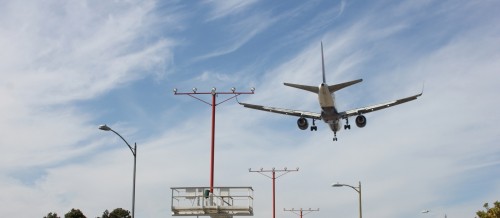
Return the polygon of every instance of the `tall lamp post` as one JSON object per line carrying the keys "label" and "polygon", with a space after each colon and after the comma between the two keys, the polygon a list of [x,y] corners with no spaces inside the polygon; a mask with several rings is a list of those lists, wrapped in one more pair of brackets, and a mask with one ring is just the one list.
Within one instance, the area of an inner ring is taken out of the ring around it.
{"label": "tall lamp post", "polygon": [[356,187],[349,185],[345,184],[341,184],[337,183],[338,184],[332,184],[332,187],[340,187],[345,186],[349,187],[353,189],[357,192],[358,192],[359,196],[359,218],[362,218],[362,212],[361,189],[361,182],[359,182],[359,186],[357,187]]}
{"label": "tall lamp post", "polygon": [[134,157],[133,177],[133,182],[132,201],[132,218],[134,218],[135,212],[135,191],[136,173],[136,164],[137,150],[137,146],[135,142],[134,144],[134,148],[132,148],[128,142],[118,133],[106,125],[104,124],[105,125],[100,125],[99,128],[101,130],[108,131],[112,131],[122,139],[130,149]]}

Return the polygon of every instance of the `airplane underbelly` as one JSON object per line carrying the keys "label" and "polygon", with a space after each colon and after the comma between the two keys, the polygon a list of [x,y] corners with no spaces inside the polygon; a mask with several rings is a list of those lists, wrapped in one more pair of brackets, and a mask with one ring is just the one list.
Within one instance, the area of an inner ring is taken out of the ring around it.
{"label": "airplane underbelly", "polygon": [[340,121],[338,120],[336,120],[330,123],[329,124],[330,129],[335,132],[337,132],[341,129],[340,126]]}

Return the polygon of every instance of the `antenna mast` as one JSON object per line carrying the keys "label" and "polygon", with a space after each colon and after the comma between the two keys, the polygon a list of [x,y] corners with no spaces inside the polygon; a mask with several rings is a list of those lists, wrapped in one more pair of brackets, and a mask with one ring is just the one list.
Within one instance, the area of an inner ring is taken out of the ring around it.
{"label": "antenna mast", "polygon": [[[214,157],[215,135],[215,118],[216,106],[236,97],[243,94],[254,94],[255,88],[251,87],[250,92],[236,92],[235,87],[231,88],[231,92],[217,92],[215,87],[213,87],[210,92],[197,92],[197,89],[195,88],[192,89],[193,92],[177,92],[176,88],[173,89],[174,95],[187,95],[207,104],[212,107],[212,121],[211,130],[212,128],[211,135],[211,158],[210,189],[210,193],[214,194],[213,193],[214,181]],[[196,95],[212,95],[212,102],[210,103],[195,96]],[[225,94],[231,95],[235,95],[228,98],[218,103],[216,101],[217,95],[227,95]]]}
{"label": "antenna mast", "polygon": [[[262,168],[259,170],[252,170],[250,167],[249,172],[256,172],[261,174],[267,177],[272,179],[273,193],[273,218],[275,218],[275,182],[276,178],[278,178],[290,172],[294,172],[299,170],[298,166],[295,170],[292,170],[288,169],[285,167],[284,169],[280,169],[278,170],[274,168],[273,168],[270,170],[265,170]],[[270,176],[264,173],[271,173],[271,176]],[[276,177],[276,173],[277,171],[279,175],[277,176]]]}

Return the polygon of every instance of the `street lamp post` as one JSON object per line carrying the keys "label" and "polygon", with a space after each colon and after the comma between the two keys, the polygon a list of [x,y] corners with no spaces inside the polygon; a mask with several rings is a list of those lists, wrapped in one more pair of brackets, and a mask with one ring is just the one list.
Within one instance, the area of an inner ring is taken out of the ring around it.
{"label": "street lamp post", "polygon": [[362,218],[362,209],[361,192],[361,182],[359,182],[359,186],[357,187],[356,187],[349,185],[345,184],[341,184],[337,183],[338,184],[332,184],[332,187],[340,187],[345,186],[349,187],[353,189],[357,192],[358,192],[359,196],[359,218]]}
{"label": "street lamp post", "polygon": [[106,125],[104,124],[105,125],[100,125],[99,128],[101,130],[108,131],[112,131],[122,139],[130,149],[134,157],[133,176],[133,182],[132,201],[132,218],[134,218],[135,214],[135,192],[136,174],[136,165],[137,149],[137,145],[138,144],[134,143],[134,148],[132,148],[128,142],[118,133]]}

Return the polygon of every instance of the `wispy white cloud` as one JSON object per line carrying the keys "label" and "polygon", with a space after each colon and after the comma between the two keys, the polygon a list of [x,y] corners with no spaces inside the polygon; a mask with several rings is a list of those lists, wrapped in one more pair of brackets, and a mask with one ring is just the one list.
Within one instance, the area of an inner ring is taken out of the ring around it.
{"label": "wispy white cloud", "polygon": [[[295,118],[246,109],[232,101],[217,106],[215,179],[218,186],[250,185],[255,189],[254,205],[256,218],[271,215],[271,180],[248,172],[248,168],[300,167],[299,171],[277,179],[277,208],[321,208],[315,217],[352,216],[357,212],[356,193],[347,188],[332,188],[330,183],[339,182],[354,185],[361,180],[363,187],[363,213],[368,217],[422,217],[421,210],[430,208],[436,217],[447,212],[449,217],[472,217],[484,202],[493,202],[500,192],[497,157],[500,153],[496,145],[499,118],[496,114],[498,86],[499,52],[496,3],[457,4],[451,12],[434,7],[433,2],[415,6],[385,4],[373,7],[381,10],[358,12],[356,7],[370,7],[374,5],[352,5],[348,1],[338,20],[342,25],[328,26],[323,33],[291,48],[284,46],[280,48],[290,52],[271,68],[258,73],[230,74],[222,67],[215,70],[200,60],[199,77],[186,78],[175,73],[170,74],[161,95],[161,101],[154,101],[154,107],[168,108],[163,114],[152,118],[164,128],[152,134],[142,134],[148,126],[128,126],[129,118],[138,114],[127,114],[127,118],[110,124],[131,142],[138,141],[138,155],[136,215],[142,217],[157,217],[170,215],[170,187],[208,185],[210,142],[210,107],[190,99],[170,96],[169,87],[188,80],[211,87],[213,83],[257,83],[255,95],[240,96],[239,101],[317,111],[317,99],[313,94],[282,86],[283,82],[317,85],[321,80],[321,61],[319,40],[323,39],[328,83],[363,78],[364,82],[337,93],[338,106],[345,109],[405,96],[420,91],[421,81],[426,80],[425,94],[416,101],[368,115],[368,127],[339,132],[339,143],[331,142],[332,133],[320,122],[318,132],[301,131],[296,128]],[[156,5],[150,2],[112,3],[114,8],[90,2],[72,4],[52,10],[41,10],[42,5],[23,7],[13,2],[0,9],[0,48],[0,57],[10,61],[0,63],[2,78],[0,82],[0,127],[3,133],[0,139],[0,202],[5,216],[18,216],[20,211],[31,217],[42,216],[53,210],[61,215],[74,207],[82,209],[87,216],[99,216],[105,209],[130,208],[132,177],[132,155],[119,138],[97,131],[93,112],[105,107],[98,102],[101,95],[112,92],[128,101],[127,94],[116,88],[124,83],[128,92],[140,92],[152,84],[144,82],[139,85],[133,81],[156,76],[149,72],[168,69],[165,60],[172,56],[175,41],[169,38],[146,40],[157,27],[148,25]],[[244,30],[233,34],[243,36],[264,17],[259,12],[243,26]],[[419,12],[405,16],[403,10],[428,12],[434,16],[429,23]],[[118,103],[108,102],[119,112],[135,102]],[[88,111],[80,107],[80,101],[98,101]],[[23,26],[41,26],[37,29],[15,28],[15,20],[22,20]],[[21,10],[30,11],[24,20],[11,17]],[[217,22],[236,23],[228,15],[217,18]],[[248,45],[265,52],[269,49],[247,40]],[[44,18],[62,21],[61,28]],[[146,114],[154,109],[135,105]],[[317,12],[334,15],[333,10],[324,9]],[[454,32],[441,31],[438,35],[434,30],[446,28]],[[46,25],[55,27],[41,33]],[[257,35],[272,28],[263,27]],[[278,216],[287,214],[278,209]],[[287,17],[272,14],[267,17]],[[227,40],[232,45],[239,40]],[[78,21],[83,25],[69,25]],[[33,210],[25,211],[27,204]]]}
{"label": "wispy white cloud", "polygon": [[253,15],[234,23],[227,25],[228,36],[227,43],[229,45],[223,45],[223,47],[212,52],[195,58],[193,61],[196,62],[203,60],[228,54],[234,52],[254,37],[274,24],[278,20],[272,17],[270,13],[261,13],[259,14]]}
{"label": "wispy white cloud", "polygon": [[[144,6],[130,8],[129,10],[103,10],[101,15],[94,13],[95,8],[88,6],[77,7],[73,5],[62,5],[58,15],[51,10],[35,9],[32,16],[18,21],[28,28],[19,30],[3,31],[4,44],[8,44],[8,49],[1,52],[16,58],[15,69],[8,66],[2,66],[2,70],[9,73],[4,77],[4,83],[15,84],[15,88],[9,89],[23,99],[27,98],[29,102],[36,102],[43,99],[43,104],[64,102],[70,100],[85,99],[96,95],[114,86],[143,76],[139,69],[153,70],[154,66],[162,65],[168,54],[167,48],[173,44],[166,40],[150,44],[143,44],[140,49],[129,43],[139,38],[147,20],[147,13],[155,6],[150,2],[145,2]],[[38,7],[34,5],[27,8]],[[57,28],[47,30],[52,27]]]}
{"label": "wispy white cloud", "polygon": [[212,82],[218,81],[215,83],[230,83],[235,81],[238,79],[234,76],[229,74],[224,74],[215,72],[205,71],[199,76],[194,79],[204,82],[205,82],[209,80]]}
{"label": "wispy white cloud", "polygon": [[340,3],[334,2],[325,6],[320,12],[317,12],[315,7],[308,8],[307,6],[312,4],[308,2],[305,2],[303,7],[299,7],[295,10],[283,16],[285,21],[289,19],[302,19],[304,18],[299,18],[299,14],[317,13],[318,14],[309,19],[299,28],[296,28],[289,34],[285,38],[284,42],[293,44],[307,39],[316,37],[325,33],[325,30],[330,26],[337,22],[340,17],[345,9],[346,5],[345,1],[341,1]]}
{"label": "wispy white cloud", "polygon": [[[0,110],[0,128],[3,133],[0,143],[3,150],[0,171],[2,194],[0,201],[5,205],[11,205],[9,211],[3,211],[13,216],[21,211],[23,206],[30,205],[35,207],[34,211],[26,216],[43,216],[50,210],[62,207],[80,207],[73,204],[75,199],[82,195],[73,183],[54,174],[51,169],[67,163],[76,164],[102,146],[102,142],[88,140],[96,135],[95,127],[87,128],[96,115],[76,107],[75,103],[83,100],[94,99],[120,85],[148,76],[164,74],[173,41],[167,38],[150,40],[145,37],[144,31],[150,28],[149,24],[159,22],[152,12],[155,8],[155,1],[127,2],[66,2],[62,1],[38,2],[11,2],[3,3],[0,18],[0,56],[4,60],[0,64],[2,79],[0,83],[0,94],[4,103]],[[53,180],[66,180],[66,185],[54,186]],[[75,171],[67,173],[74,175],[82,171],[80,166]],[[41,200],[48,203],[35,203]],[[75,180],[82,179],[74,176]]]}
{"label": "wispy white cloud", "polygon": [[[339,133],[343,147],[325,148],[323,137],[329,138],[328,134],[314,133],[309,143],[298,143],[304,145],[297,156],[287,156],[291,159],[304,161],[304,155],[314,152],[310,168],[317,168],[324,171],[313,177],[324,182],[324,193],[316,193],[306,200],[281,192],[283,204],[290,205],[297,201],[308,202],[315,201],[314,207],[325,208],[326,213],[347,214],[345,199],[353,199],[352,193],[338,194],[339,190],[328,190],[327,182],[346,181],[354,185],[359,179],[365,183],[365,213],[381,217],[401,216],[418,217],[420,209],[427,205],[441,204],[451,199],[440,195],[453,189],[460,189],[461,184],[449,181],[449,177],[471,180],[470,173],[461,171],[469,166],[457,157],[484,157],[494,151],[490,140],[496,137],[496,129],[473,116],[462,116],[468,112],[481,110],[487,114],[493,114],[493,90],[498,79],[494,74],[497,63],[493,36],[496,30],[477,29],[462,29],[461,34],[447,36],[451,42],[429,50],[423,55],[418,52],[404,58],[412,60],[408,65],[401,65],[373,81],[365,80],[363,89],[383,90],[373,102],[387,100],[417,91],[418,84],[426,79],[426,92],[422,98],[407,105],[370,115],[369,126],[362,130],[354,130]],[[248,97],[248,102],[276,106],[310,109],[318,108],[317,102],[307,100],[313,97],[279,86],[283,81],[312,85],[320,79],[313,76],[320,71],[319,47],[315,41],[299,55],[266,74],[258,88],[259,93],[274,93],[274,95],[259,95]],[[325,55],[327,63],[327,71],[339,63],[355,63],[360,73],[372,66],[361,66],[377,55],[385,56],[372,49],[361,54],[356,50],[365,48],[370,42],[387,40],[413,27],[413,21],[404,20],[390,24],[360,18],[359,23],[354,22],[341,32],[330,32],[324,36],[329,39],[325,44]],[[465,209],[460,206],[447,207],[448,213],[463,217],[471,216],[481,203],[480,199],[462,199],[471,202]],[[268,123],[269,117],[278,115],[264,115],[259,112],[249,111],[255,123]],[[474,158],[472,166],[490,166],[493,162]],[[281,186],[282,190],[295,189],[299,186],[309,191],[313,186],[303,187],[296,183],[296,186]],[[391,77],[400,78],[397,83],[391,83]],[[436,193],[437,189],[445,187],[446,191]],[[480,196],[488,197],[484,189]],[[402,197],[412,201],[397,201]],[[357,96],[344,92],[337,95],[346,94],[353,97]],[[317,199],[331,199],[327,203]],[[381,31],[378,25],[387,25]],[[338,81],[336,74],[331,81]],[[407,184],[414,184],[410,191]],[[471,125],[479,129],[471,131]],[[260,127],[276,130],[265,125]],[[405,43],[396,45],[405,48]],[[282,98],[282,96],[293,96],[293,98]],[[415,40],[411,43],[425,43]],[[346,78],[354,75],[340,75]],[[486,108],[478,109],[479,104]],[[491,178],[494,182],[500,178]],[[484,28],[492,23],[485,23]],[[354,90],[359,96],[363,94]],[[343,101],[357,100],[352,98]],[[322,131],[328,131],[324,126]]]}
{"label": "wispy white cloud", "polygon": [[203,3],[211,5],[213,9],[208,19],[210,21],[223,18],[227,16],[237,14],[245,10],[249,7],[258,2],[257,0],[244,0],[224,1],[208,0]]}

